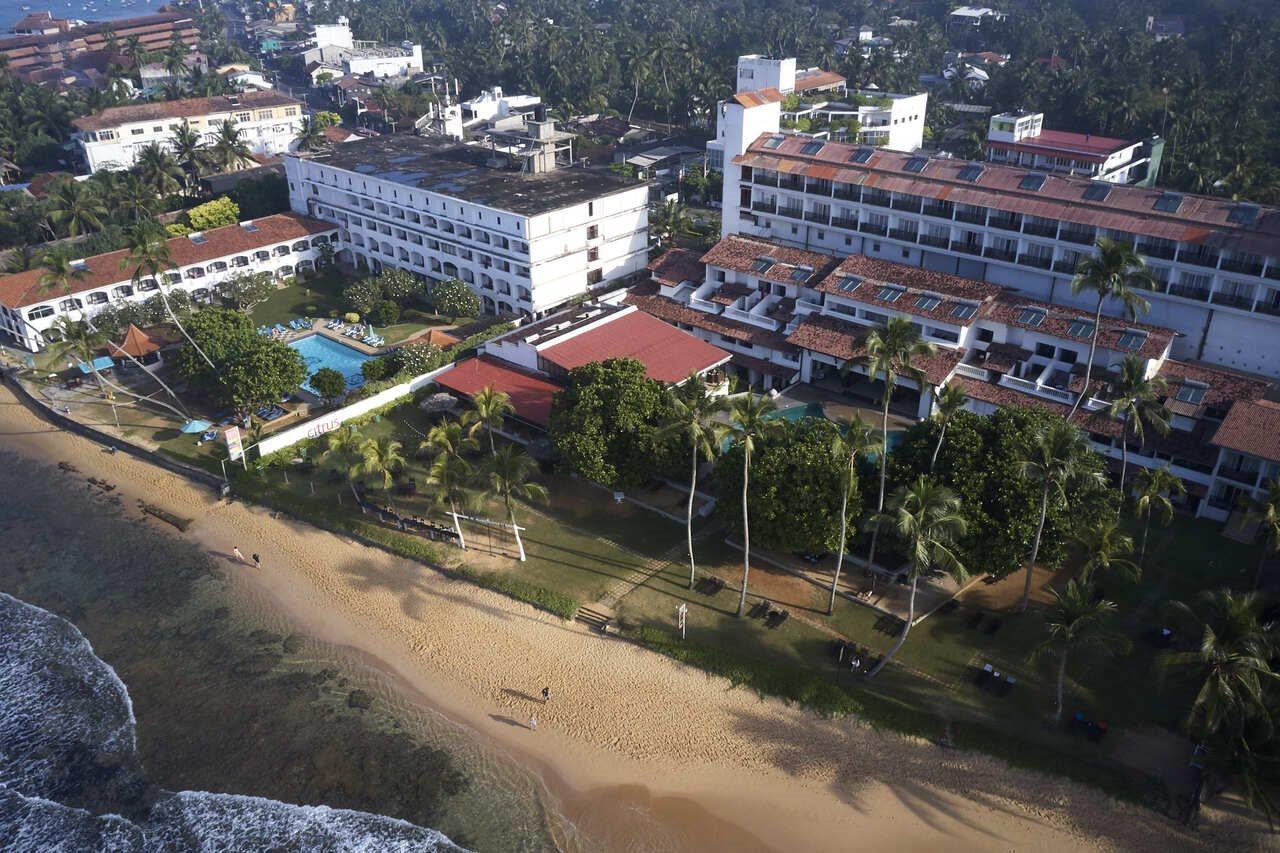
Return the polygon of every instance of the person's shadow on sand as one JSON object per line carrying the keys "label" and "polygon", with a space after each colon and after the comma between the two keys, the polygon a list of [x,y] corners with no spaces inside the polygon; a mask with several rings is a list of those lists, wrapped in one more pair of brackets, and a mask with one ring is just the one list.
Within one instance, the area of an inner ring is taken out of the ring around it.
{"label": "person's shadow on sand", "polygon": [[529,728],[527,725],[509,717],[504,715],[490,714],[491,719],[497,722],[520,728]]}
{"label": "person's shadow on sand", "polygon": [[509,688],[503,688],[502,692],[515,698],[529,701],[541,703],[542,699],[521,691]]}

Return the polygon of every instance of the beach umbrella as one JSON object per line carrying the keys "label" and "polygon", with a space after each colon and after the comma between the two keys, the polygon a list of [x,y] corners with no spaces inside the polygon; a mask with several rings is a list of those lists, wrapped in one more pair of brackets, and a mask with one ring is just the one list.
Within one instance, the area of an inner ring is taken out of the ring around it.
{"label": "beach umbrella", "polygon": [[210,421],[198,419],[194,419],[185,423],[181,428],[181,433],[191,434],[202,433],[209,429],[212,425]]}

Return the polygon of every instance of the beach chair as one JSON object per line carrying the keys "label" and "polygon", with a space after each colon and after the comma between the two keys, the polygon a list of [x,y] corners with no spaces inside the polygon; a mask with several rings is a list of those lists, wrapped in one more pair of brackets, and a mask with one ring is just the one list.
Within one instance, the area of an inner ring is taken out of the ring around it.
{"label": "beach chair", "polygon": [[999,696],[1006,696],[1013,688],[1017,682],[1016,676],[1007,676],[1005,680],[999,685]]}
{"label": "beach chair", "polygon": [[982,689],[992,677],[993,668],[991,664],[987,663],[977,674],[975,677],[975,685]]}

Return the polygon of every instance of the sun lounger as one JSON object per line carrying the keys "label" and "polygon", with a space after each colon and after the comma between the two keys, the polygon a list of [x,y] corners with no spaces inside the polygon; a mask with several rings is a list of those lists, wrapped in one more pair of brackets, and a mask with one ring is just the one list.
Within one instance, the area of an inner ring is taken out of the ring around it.
{"label": "sun lounger", "polygon": [[977,672],[974,681],[976,686],[980,688],[985,687],[992,677],[993,666],[989,663]]}

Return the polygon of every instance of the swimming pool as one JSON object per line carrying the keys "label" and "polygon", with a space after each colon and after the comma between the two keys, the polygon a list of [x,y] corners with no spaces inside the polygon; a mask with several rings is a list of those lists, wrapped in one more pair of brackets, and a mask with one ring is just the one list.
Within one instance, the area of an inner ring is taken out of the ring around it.
{"label": "swimming pool", "polygon": [[318,395],[310,383],[310,377],[321,368],[332,368],[342,374],[347,380],[348,387],[353,388],[363,385],[364,379],[361,370],[363,363],[372,358],[351,347],[319,334],[314,334],[289,342],[289,346],[299,352],[305,362],[307,377],[301,387],[310,393]]}
{"label": "swimming pool", "polygon": [[[768,417],[773,418],[781,418],[794,422],[807,418],[825,418],[826,414],[823,404],[815,402],[800,404],[773,411]],[[902,429],[893,429],[888,432],[888,448],[891,453],[902,443],[906,431]]]}

